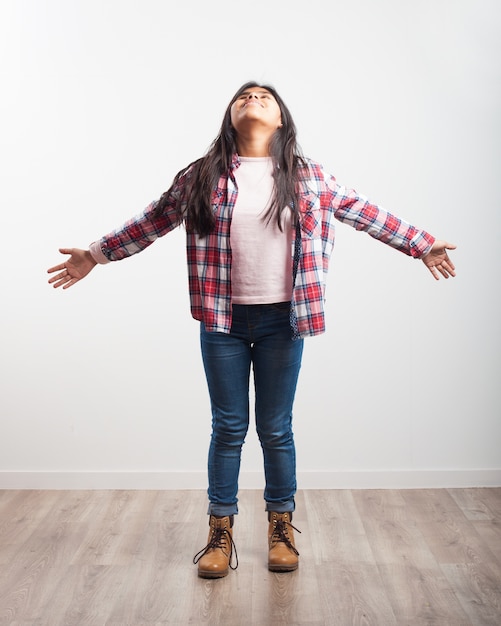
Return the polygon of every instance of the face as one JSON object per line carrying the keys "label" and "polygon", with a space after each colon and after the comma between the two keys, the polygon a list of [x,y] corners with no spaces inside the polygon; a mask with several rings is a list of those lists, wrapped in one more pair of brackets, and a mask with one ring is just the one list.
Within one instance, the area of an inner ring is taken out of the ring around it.
{"label": "face", "polygon": [[250,124],[256,123],[265,128],[273,132],[282,125],[281,114],[279,106],[272,94],[267,90],[258,86],[248,88],[241,93],[234,102],[231,107],[231,121],[233,126],[237,132]]}

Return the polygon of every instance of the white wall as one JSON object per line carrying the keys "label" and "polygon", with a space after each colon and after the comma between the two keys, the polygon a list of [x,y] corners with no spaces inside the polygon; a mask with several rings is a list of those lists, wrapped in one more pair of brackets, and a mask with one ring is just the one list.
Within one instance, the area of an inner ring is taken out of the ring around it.
{"label": "white wall", "polygon": [[[1,266],[0,487],[205,487],[205,467],[210,425],[208,398],[198,350],[198,326],[189,316],[182,231],[174,233],[137,257],[96,270],[88,279],[64,293],[48,287],[45,269],[59,261],[58,246],[85,246],[157,198],[180,168],[203,153],[218,131],[225,106],[240,84],[251,78],[274,83],[294,114],[305,154],[324,163],[338,179],[415,224],[457,244],[457,279],[436,283],[422,265],[340,224],[326,301],[328,333],[307,342],[295,413],[300,486],[430,486],[501,483],[500,336],[499,278],[501,93],[500,7],[496,0],[336,0],[309,2],[255,0],[251,3],[197,0],[180,3],[161,0],[4,0],[0,6],[0,69],[2,78],[0,159],[2,227]],[[253,430],[244,449],[242,486],[262,485],[260,453]]]}

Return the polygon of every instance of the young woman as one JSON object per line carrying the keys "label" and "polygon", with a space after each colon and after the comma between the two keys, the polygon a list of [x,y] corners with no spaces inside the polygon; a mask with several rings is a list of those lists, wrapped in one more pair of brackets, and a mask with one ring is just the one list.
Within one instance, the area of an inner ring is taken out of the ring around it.
{"label": "young woman", "polygon": [[296,485],[295,451],[292,428],[292,409],[302,355],[304,337],[324,332],[324,286],[334,239],[334,220],[340,220],[415,258],[422,259],[435,278],[455,276],[455,268],[446,251],[456,247],[410,225],[354,192],[341,186],[315,162],[302,156],[296,142],[296,129],[289,111],[274,88],[251,82],[240,87],[226,110],[220,132],[205,156],[181,170],[163,196],[122,227],[90,245],[89,251],[66,247],[59,250],[70,258],[48,270],[52,286],[67,289],[86,276],[96,265],[116,261],[142,251],[154,241],[183,223],[186,228],[191,314],[200,324],[201,351],[211,400],[212,430],[208,461],[209,537],[207,546],[195,557],[200,577],[224,577],[234,567],[233,523],[237,508],[238,481],[241,450],[249,424],[249,380],[252,367],[254,381],[256,428],[263,451],[265,480],[264,498],[269,520],[269,570],[290,572],[299,566],[292,523]]}

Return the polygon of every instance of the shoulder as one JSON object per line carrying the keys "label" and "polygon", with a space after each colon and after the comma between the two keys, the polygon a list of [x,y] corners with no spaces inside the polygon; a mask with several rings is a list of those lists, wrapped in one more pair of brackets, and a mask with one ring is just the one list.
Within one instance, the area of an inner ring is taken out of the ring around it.
{"label": "shoulder", "polygon": [[321,164],[308,157],[301,157],[299,160],[298,171],[305,176],[312,175],[316,173],[321,172],[323,169]]}
{"label": "shoulder", "polygon": [[335,180],[334,177],[326,172],[322,164],[307,157],[303,157],[298,167],[298,181],[302,187],[319,193],[325,191],[330,182]]}

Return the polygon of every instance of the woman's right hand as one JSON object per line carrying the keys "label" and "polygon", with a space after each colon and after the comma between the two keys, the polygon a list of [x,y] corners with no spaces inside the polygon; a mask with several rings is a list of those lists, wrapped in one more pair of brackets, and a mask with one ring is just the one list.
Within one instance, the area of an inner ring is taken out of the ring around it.
{"label": "woman's right hand", "polygon": [[63,289],[67,289],[89,274],[97,263],[93,258],[88,250],[84,250],[76,248],[60,248],[59,252],[63,254],[70,255],[70,258],[64,262],[48,269],[49,274],[59,272],[52,277],[48,281],[54,288],[63,287]]}

